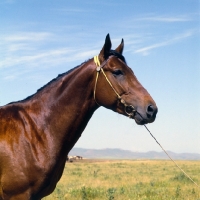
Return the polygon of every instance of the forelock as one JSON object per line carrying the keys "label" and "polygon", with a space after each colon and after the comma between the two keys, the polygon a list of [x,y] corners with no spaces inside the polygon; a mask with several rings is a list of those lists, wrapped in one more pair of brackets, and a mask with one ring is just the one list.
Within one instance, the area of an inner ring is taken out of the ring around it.
{"label": "forelock", "polygon": [[107,55],[112,56],[112,55],[115,56],[121,60],[126,63],[126,61],[123,55],[114,50],[110,50],[109,54]]}

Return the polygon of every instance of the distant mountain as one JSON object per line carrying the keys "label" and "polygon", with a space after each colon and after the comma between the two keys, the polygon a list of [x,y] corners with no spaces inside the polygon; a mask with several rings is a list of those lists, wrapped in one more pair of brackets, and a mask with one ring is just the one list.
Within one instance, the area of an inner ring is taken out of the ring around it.
{"label": "distant mountain", "polygon": [[[73,156],[78,155],[84,157],[82,158],[110,159],[169,159],[164,152],[148,151],[150,152],[135,152],[127,150],[117,149],[108,149],[110,148],[102,149],[91,149],[77,148],[73,148],[69,153],[69,155]],[[200,160],[200,154],[194,153],[176,153],[169,151],[166,152],[175,160]]]}

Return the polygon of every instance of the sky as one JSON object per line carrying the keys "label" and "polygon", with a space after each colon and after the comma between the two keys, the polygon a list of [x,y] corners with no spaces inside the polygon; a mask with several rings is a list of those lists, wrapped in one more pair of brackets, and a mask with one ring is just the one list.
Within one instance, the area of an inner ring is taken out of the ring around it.
{"label": "sky", "polygon": [[[123,54],[138,79],[151,95],[155,101],[159,110],[155,122],[147,125],[155,137],[165,149],[178,153],[200,153],[200,0],[150,0],[135,1],[127,0],[122,1],[110,0],[103,0],[99,1],[87,0],[81,1],[75,0],[71,1],[61,0],[1,0],[0,5],[0,107],[12,101],[21,100],[34,93],[40,88],[59,74],[67,71],[99,53],[104,43],[106,35],[110,34],[113,50],[117,47],[123,37],[125,45]],[[101,107],[96,111],[75,147],[100,149],[109,148],[117,148],[139,152],[154,151],[162,151],[143,126],[138,126],[133,120]]]}

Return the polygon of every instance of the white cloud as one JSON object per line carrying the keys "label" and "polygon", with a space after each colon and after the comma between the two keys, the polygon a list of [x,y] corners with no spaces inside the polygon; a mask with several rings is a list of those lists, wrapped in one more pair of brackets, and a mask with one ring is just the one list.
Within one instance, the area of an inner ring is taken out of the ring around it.
{"label": "white cloud", "polygon": [[13,34],[6,36],[1,36],[0,39],[0,44],[1,42],[3,48],[0,51],[0,56],[1,60],[0,64],[0,68],[7,68],[11,66],[21,65],[25,64],[29,65],[33,65],[36,61],[37,60],[39,61],[47,59],[51,60],[53,56],[54,57],[58,57],[62,55],[67,54],[71,51],[70,50],[66,48],[62,48],[53,49],[52,51],[52,47],[45,47],[54,40],[54,35],[50,33],[46,32],[22,32],[20,33]]}
{"label": "white cloud", "polygon": [[8,4],[12,4],[16,1],[14,0],[2,0],[0,3],[1,4],[5,4],[3,3]]}
{"label": "white cloud", "polygon": [[136,53],[140,53],[145,56],[149,54],[150,53],[150,49],[151,50],[161,47],[170,45],[180,41],[189,37],[190,37],[196,33],[196,31],[192,30],[188,30],[190,31],[186,31],[186,32],[174,37],[168,40],[154,44],[144,47],[138,49],[133,52]]}
{"label": "white cloud", "polygon": [[62,64],[77,61],[82,61],[98,53],[95,46],[90,47],[89,43],[87,45],[88,51],[85,45],[74,45],[74,43],[71,43],[70,38],[63,40],[63,37],[59,35],[55,35],[49,32],[19,32],[17,33],[8,35],[0,37],[0,42],[3,47],[0,51],[0,58],[1,60],[0,65],[0,69],[2,69],[19,66],[21,67],[26,66],[26,68],[31,68],[38,67],[42,65],[46,68],[53,66],[58,66]]}
{"label": "white cloud", "polygon": [[17,77],[13,75],[12,75],[8,75],[2,78],[5,80],[13,80]]}
{"label": "white cloud", "polygon": [[41,65],[43,63],[51,63],[55,60],[56,60],[58,64],[59,60],[59,58],[61,58],[64,56],[68,55],[73,51],[66,48],[59,48],[61,49],[51,50],[47,50],[43,52],[41,50],[40,52],[36,51],[34,52],[36,53],[31,52],[27,55],[11,55],[5,58],[0,64],[0,68],[4,67],[8,67],[21,64],[21,65],[25,64],[29,66]]}
{"label": "white cloud", "polygon": [[25,54],[31,51],[32,50],[36,49],[41,46],[45,42],[53,39],[53,34],[45,32],[18,32],[18,33],[7,35],[0,35],[0,41],[2,49],[1,47],[0,51],[0,57],[2,57],[2,55],[6,55],[0,60],[3,60],[10,56],[11,55],[13,55],[17,53],[22,55],[22,51]]}
{"label": "white cloud", "polygon": [[59,11],[60,12],[67,13],[65,14],[72,13],[79,13],[92,12],[92,10],[89,11],[89,10],[82,9],[78,8],[74,9],[76,8],[64,8],[60,9],[53,9]]}
{"label": "white cloud", "polygon": [[9,42],[22,42],[24,41],[31,42],[29,41],[33,42],[37,41],[46,40],[50,38],[51,36],[52,38],[52,34],[47,32],[20,32],[22,33],[17,33],[13,35],[5,36],[3,40]]}
{"label": "white cloud", "polygon": [[147,16],[135,19],[138,20],[145,21],[149,21],[154,22],[152,21],[159,22],[183,22],[190,21],[193,19],[189,16],[190,15],[186,16],[182,15],[184,16]]}

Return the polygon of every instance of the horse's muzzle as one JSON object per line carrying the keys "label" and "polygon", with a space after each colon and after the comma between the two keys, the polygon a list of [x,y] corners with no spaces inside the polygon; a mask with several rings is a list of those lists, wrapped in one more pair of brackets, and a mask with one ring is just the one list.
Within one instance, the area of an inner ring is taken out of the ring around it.
{"label": "horse's muzzle", "polygon": [[149,123],[151,123],[155,121],[156,115],[158,111],[158,109],[156,105],[148,105],[146,109],[146,113],[138,112],[140,111],[135,111],[135,115],[134,116],[135,122],[139,125],[143,125]]}

